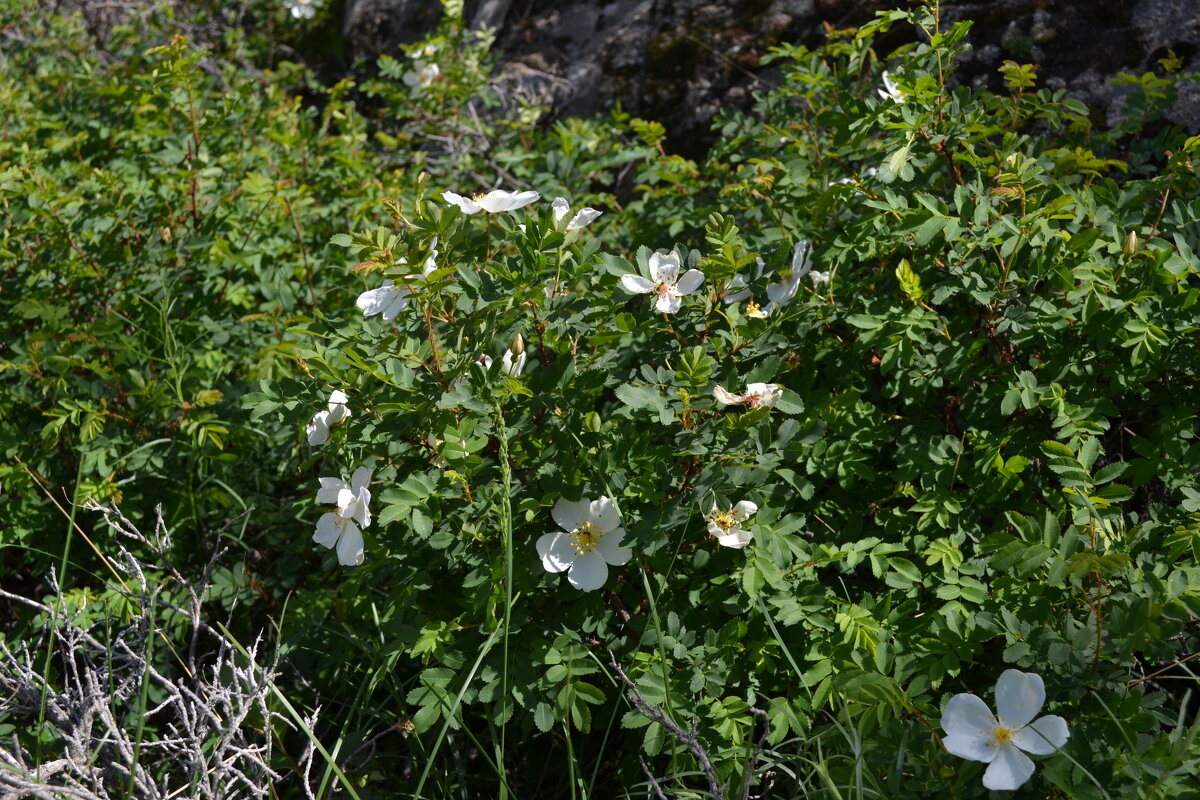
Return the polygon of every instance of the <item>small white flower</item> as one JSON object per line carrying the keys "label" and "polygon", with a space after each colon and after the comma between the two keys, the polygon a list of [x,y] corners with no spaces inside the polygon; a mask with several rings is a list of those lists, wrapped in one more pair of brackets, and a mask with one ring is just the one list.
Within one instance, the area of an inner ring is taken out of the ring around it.
{"label": "small white flower", "polygon": [[491,356],[486,354],[482,354],[477,361],[484,366],[485,370],[490,370],[493,364],[493,360]]}
{"label": "small white flower", "polygon": [[325,514],[318,520],[313,538],[314,542],[329,548],[336,548],[340,564],[353,567],[362,563],[364,556],[363,540],[361,528],[369,527],[371,520],[369,506],[371,495],[369,488],[372,470],[364,466],[355,470],[349,483],[339,478],[320,477],[317,502],[337,504],[337,510]]}
{"label": "small white flower", "polygon": [[433,83],[440,74],[440,68],[436,63],[417,60],[413,62],[413,69],[405,73],[402,78],[404,83],[418,93]]}
{"label": "small white flower", "polygon": [[878,88],[877,91],[882,100],[891,100],[899,104],[903,104],[906,100],[907,94],[898,88],[897,84],[890,78],[888,71],[882,72],[883,88]]}
{"label": "small white flower", "polygon": [[585,207],[578,212],[562,228],[562,222],[570,212],[570,207],[565,198],[557,197],[552,203],[552,208],[556,224],[565,232],[583,229],[603,213],[589,207]]}
{"label": "small white flower", "polygon": [[790,272],[781,275],[781,281],[768,284],[767,289],[768,300],[767,313],[777,307],[788,303],[795,297],[800,281],[811,270],[811,255],[812,249],[807,241],[802,241],[795,245]]}
{"label": "small white flower", "polygon": [[771,308],[770,304],[765,308],[760,307],[757,302],[752,301],[746,305],[746,316],[757,319],[766,319],[770,316]]}
{"label": "small white flower", "polygon": [[823,284],[828,284],[830,280],[831,274],[830,272],[826,272],[812,271],[809,276],[813,283],[814,287]]}
{"label": "small white flower", "polygon": [[350,417],[350,410],[346,404],[348,399],[344,392],[335,389],[331,394],[327,404],[327,409],[316,413],[307,425],[306,430],[309,445],[314,447],[324,445],[328,441],[331,428]]}
{"label": "small white flower", "polygon": [[315,15],[316,9],[316,4],[315,0],[283,0],[283,4],[284,8],[290,11],[292,17],[298,19],[311,19]]}
{"label": "small white flower", "polygon": [[[362,310],[365,318],[379,313],[385,321],[390,321],[411,303],[413,284],[423,282],[437,268],[436,259],[438,254],[436,237],[429,256],[425,262],[421,273],[408,275],[399,285],[394,280],[386,279],[380,287],[360,293],[356,301],[356,306]],[[397,260],[397,265],[407,265],[406,259],[402,257]]]}
{"label": "small white flower", "polygon": [[715,503],[706,518],[708,523],[708,532],[717,538],[719,544],[723,546],[740,549],[745,547],[753,538],[752,533],[742,527],[743,523],[758,510],[758,506],[753,502],[744,500],[739,502],[728,511],[720,511]]}
{"label": "small white flower", "polygon": [[782,396],[782,388],[776,384],[770,383],[751,383],[747,385],[745,394],[737,395],[731,393],[719,385],[715,386],[713,390],[713,396],[719,402],[725,405],[734,405],[747,404],[752,408],[769,408],[774,407]]}
{"label": "small white flower", "polygon": [[527,357],[527,353],[523,352],[516,355],[515,359],[511,349],[506,351],[502,359],[502,367],[505,373],[513,377],[516,377],[521,375],[525,366]]}
{"label": "small white flower", "polygon": [[675,314],[681,306],[681,297],[695,291],[704,280],[703,272],[692,268],[679,277],[680,263],[678,252],[664,253],[657,252],[651,255],[648,265],[652,281],[638,274],[629,274],[622,276],[621,282],[625,289],[633,293],[652,293],[656,295],[656,309],[661,312]]}
{"label": "small white flower", "polygon": [[985,788],[996,791],[1014,791],[1031,778],[1035,763],[1024,754],[1050,755],[1066,744],[1069,734],[1066,721],[1060,716],[1050,715],[1034,719],[1045,702],[1044,683],[1039,675],[1008,668],[1002,673],[996,685],[995,696],[999,717],[994,716],[984,701],[974,694],[962,693],[949,698],[940,725],[948,735],[942,740],[946,750],[960,757],[990,764],[982,777]]}
{"label": "small white flower", "polygon": [[593,502],[583,499],[575,503],[560,497],[552,510],[552,517],[563,530],[546,534],[538,539],[536,547],[545,570],[556,573],[567,571],[569,584],[583,591],[590,591],[600,588],[607,579],[609,565],[619,566],[629,562],[633,551],[619,546],[625,534],[616,509],[608,497],[602,496]]}
{"label": "small white flower", "polygon": [[495,213],[519,209],[539,199],[541,195],[535,191],[510,192],[502,190],[496,190],[486,193],[478,194],[468,198],[449,191],[443,192],[443,199],[449,204],[458,206],[465,214],[474,214],[484,211]]}

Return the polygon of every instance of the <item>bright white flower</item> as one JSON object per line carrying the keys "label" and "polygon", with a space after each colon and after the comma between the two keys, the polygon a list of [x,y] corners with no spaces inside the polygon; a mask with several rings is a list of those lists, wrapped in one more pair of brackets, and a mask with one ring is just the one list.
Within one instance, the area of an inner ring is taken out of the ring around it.
{"label": "bright white flower", "polygon": [[831,274],[830,272],[825,272],[813,271],[808,275],[813,282],[814,286],[818,286],[822,284],[828,284],[830,280]]}
{"label": "bright white flower", "polygon": [[[385,321],[390,321],[411,302],[413,284],[423,282],[437,268],[436,261],[438,254],[436,247],[438,239],[434,238],[430,256],[426,259],[421,273],[408,275],[400,285],[392,280],[385,280],[380,287],[361,293],[355,303],[363,312],[365,318],[379,313]],[[402,257],[397,260],[397,265],[407,265],[406,259]]]}
{"label": "bright white flower", "polygon": [[369,506],[371,495],[369,488],[372,470],[366,467],[360,467],[354,473],[349,483],[339,478],[320,477],[317,502],[337,504],[337,510],[325,514],[318,520],[313,538],[314,542],[329,548],[336,548],[340,564],[354,566],[362,563],[364,556],[363,541],[361,528],[369,527],[371,520]]}
{"label": "bright white flower", "polygon": [[587,206],[578,212],[566,224],[565,228],[561,227],[564,219],[570,212],[570,207],[565,198],[558,197],[551,203],[556,225],[566,232],[583,229],[603,213]]}
{"label": "bright white flower", "polygon": [[882,74],[883,88],[878,88],[877,91],[882,100],[891,100],[899,104],[903,104],[906,100],[907,94],[898,88],[897,84],[889,77],[889,73],[885,70]]}
{"label": "bright white flower", "polygon": [[513,377],[521,375],[525,366],[527,358],[527,353],[523,352],[516,355],[515,359],[511,349],[506,351],[502,359],[502,365],[504,372]]}
{"label": "bright white flower", "polygon": [[583,499],[575,503],[560,497],[552,510],[552,518],[564,530],[543,535],[537,542],[536,547],[545,569],[555,573],[567,571],[569,584],[583,591],[590,591],[600,588],[607,579],[609,565],[619,566],[629,562],[633,551],[619,546],[625,534],[616,509],[608,497],[602,496],[593,502]]}
{"label": "bright white flower", "polygon": [[652,281],[638,274],[629,274],[622,276],[621,282],[625,289],[633,293],[653,293],[657,296],[655,308],[662,313],[676,313],[681,306],[681,297],[695,291],[704,280],[703,272],[691,268],[681,277],[679,276],[680,264],[678,252],[663,253],[657,252],[651,255],[648,265]]}
{"label": "bright white flower", "polygon": [[315,15],[317,3],[313,0],[283,0],[283,4],[284,8],[290,11],[292,17],[298,19],[311,19]]}
{"label": "bright white flower", "polygon": [[719,402],[725,405],[734,405],[747,404],[752,408],[769,408],[774,407],[782,396],[783,389],[775,383],[751,383],[747,385],[745,394],[737,395],[731,393],[719,385],[715,386],[713,390],[713,396]]}
{"label": "bright white flower", "polygon": [[307,425],[306,430],[309,445],[314,447],[324,445],[329,440],[330,428],[342,422],[350,416],[350,410],[346,404],[348,399],[344,392],[335,389],[331,394],[326,409],[315,414]]}
{"label": "bright white flower", "polygon": [[742,527],[743,523],[758,510],[757,504],[744,500],[739,502],[728,511],[720,511],[715,503],[706,518],[708,523],[708,532],[717,538],[719,544],[723,546],[740,549],[745,547],[752,539],[752,533]]}
{"label": "bright white flower", "polygon": [[765,319],[769,317],[771,312],[771,303],[765,308],[760,307],[757,302],[752,301],[746,305],[746,315],[751,318],[760,319]]}
{"label": "bright white flower", "polygon": [[490,370],[493,364],[493,360],[491,356],[486,354],[482,354],[477,361],[484,366],[485,370]]}
{"label": "bright white flower", "polygon": [[405,73],[402,78],[404,83],[418,93],[433,83],[440,74],[440,69],[436,63],[417,60],[413,62],[413,69]]}
{"label": "bright white flower", "polygon": [[1034,719],[1045,702],[1044,683],[1039,675],[1008,668],[1001,675],[994,690],[999,717],[994,716],[984,701],[974,694],[956,694],[948,701],[940,723],[948,735],[942,740],[946,750],[953,755],[990,764],[982,777],[985,788],[997,791],[1013,791],[1026,782],[1034,772],[1034,762],[1024,754],[1050,755],[1066,744],[1069,734],[1066,721],[1060,716],[1050,715]]}
{"label": "bright white flower", "polygon": [[447,203],[458,206],[465,214],[474,214],[484,211],[495,213],[519,209],[539,199],[541,195],[535,191],[510,192],[502,190],[496,190],[486,193],[478,194],[468,198],[449,191],[443,192],[443,198]]}

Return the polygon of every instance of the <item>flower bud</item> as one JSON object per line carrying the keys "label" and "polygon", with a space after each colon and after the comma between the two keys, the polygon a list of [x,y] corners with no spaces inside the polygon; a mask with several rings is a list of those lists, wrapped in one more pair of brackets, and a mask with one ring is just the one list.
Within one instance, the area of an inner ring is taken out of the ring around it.
{"label": "flower bud", "polygon": [[511,350],[513,354],[518,355],[522,354],[525,350],[525,344],[522,336],[519,332],[514,338],[512,343]]}
{"label": "flower bud", "polygon": [[1131,230],[1127,236],[1123,245],[1122,251],[1125,255],[1132,256],[1138,251],[1139,243],[1138,237],[1136,231]]}

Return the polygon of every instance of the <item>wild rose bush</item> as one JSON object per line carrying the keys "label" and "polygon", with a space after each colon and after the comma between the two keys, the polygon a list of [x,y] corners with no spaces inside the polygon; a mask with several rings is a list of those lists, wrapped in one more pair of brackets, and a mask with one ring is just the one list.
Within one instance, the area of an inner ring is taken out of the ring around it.
{"label": "wild rose bush", "polygon": [[[471,194],[426,175],[379,229],[333,237],[348,253],[347,285],[384,279],[409,302],[389,319],[332,312],[302,355],[315,383],[268,388],[250,404],[289,410],[296,425],[332,391],[345,391],[354,414],[319,455],[323,471],[374,470],[364,563],[346,574],[349,615],[378,617],[395,669],[417,675],[400,704],[418,735],[440,744],[448,730],[492,730],[498,775],[517,756],[509,742],[544,733],[571,759],[571,738],[609,744],[590,766],[618,765],[619,786],[642,782],[635,742],[665,786],[685,787],[699,746],[725,795],[760,782],[858,787],[874,796],[973,795],[1025,785],[1035,770],[1025,752],[1046,758],[1031,791],[1073,797],[1125,796],[1149,780],[1148,796],[1180,796],[1198,756],[1185,693],[1153,679],[1182,669],[1198,643],[1195,415],[1180,405],[1197,376],[1188,341],[1195,331],[1196,139],[1133,140],[1172,81],[1151,75],[1134,80],[1147,113],[1108,133],[1092,132],[1082,106],[1034,85],[1032,67],[1006,65],[1007,95],[953,88],[946,81],[967,26],[939,31],[933,10],[887,13],[861,31],[833,33],[825,50],[780,49],[785,81],[749,114],[728,114],[712,158],[703,165],[647,155],[632,202],[567,225],[579,197],[547,199],[577,167],[550,160],[524,170],[529,184]],[[876,65],[872,37],[898,23],[915,25],[927,41]],[[666,719],[631,710],[620,674]],[[998,677],[999,719],[971,694]],[[815,743],[855,757],[808,768]],[[653,126],[633,126],[654,147]],[[1045,700],[1057,714],[1034,721]]]}
{"label": "wild rose bush", "polygon": [[[283,692],[304,712],[320,707],[328,775],[351,796],[420,796],[783,796],[986,797],[991,789],[1054,797],[1188,797],[1200,757],[1190,664],[1200,644],[1200,494],[1193,408],[1200,207],[1194,156],[1200,145],[1160,119],[1181,75],[1129,76],[1128,115],[1103,132],[1064,94],[1038,88],[1033,66],[1007,63],[999,93],[954,85],[953,66],[967,27],[941,28],[934,8],[886,13],[858,31],[830,31],[823,49],[780,47],[768,55],[784,76],[749,112],[722,114],[711,155],[698,163],[673,154],[662,126],[621,113],[534,129],[537,108],[484,120],[490,147],[476,153],[473,133],[434,153],[485,87],[487,38],[464,33],[461,3],[447,3],[446,23],[363,83],[363,117],[339,84],[317,126],[293,108],[278,123],[327,159],[301,162],[324,180],[299,185],[342,203],[292,202],[259,223],[253,209],[234,210],[239,246],[275,255],[296,298],[284,305],[268,274],[235,296],[247,323],[271,324],[269,368],[258,368],[244,333],[228,345],[224,413],[239,437],[198,443],[225,458],[219,487],[274,492],[270,529],[250,530],[255,555],[235,597],[249,620],[276,620],[293,677]],[[288,208],[316,206],[329,247],[306,247]],[[171,53],[176,100],[204,87],[179,42]],[[142,447],[108,420],[105,465]],[[876,36],[904,25],[919,42],[887,55],[875,50]],[[272,13],[316,26],[325,8],[296,1]],[[182,163],[178,186],[221,179]],[[141,497],[118,465],[103,483]]]}

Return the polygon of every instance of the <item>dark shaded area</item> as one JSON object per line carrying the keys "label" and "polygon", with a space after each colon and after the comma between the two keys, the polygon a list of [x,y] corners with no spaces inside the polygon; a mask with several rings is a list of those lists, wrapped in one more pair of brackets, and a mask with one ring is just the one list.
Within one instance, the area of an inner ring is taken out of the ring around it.
{"label": "dark shaded area", "polygon": [[[774,81],[774,71],[758,67],[760,57],[782,42],[816,45],[824,40],[826,25],[841,28],[860,26],[880,10],[898,7],[898,0],[484,0],[467,5],[473,24],[496,26],[503,77],[550,103],[556,114],[589,114],[604,111],[616,102],[635,115],[659,120],[666,125],[674,151],[691,156],[703,155],[712,141],[711,118],[722,107],[748,107],[752,91]],[[942,13],[945,21],[974,20],[970,50],[960,62],[959,81],[999,88],[998,66],[1006,59],[1039,65],[1039,85],[1066,89],[1096,110],[1099,123],[1119,120],[1126,89],[1108,83],[1117,73],[1162,70],[1156,62],[1172,50],[1182,61],[1184,70],[1200,71],[1200,2],[1183,0],[945,0]],[[350,57],[370,59],[420,37],[434,26],[441,5],[434,0],[363,0],[348,3],[344,30]],[[1169,119],[1193,133],[1200,132],[1200,88],[1185,82]],[[898,25],[877,44],[881,58],[917,36],[913,29]]]}

